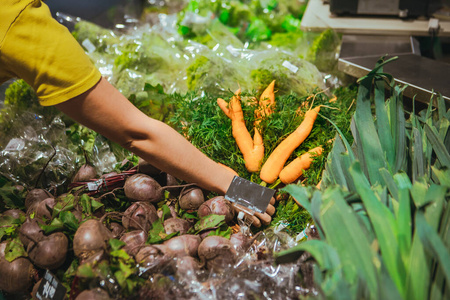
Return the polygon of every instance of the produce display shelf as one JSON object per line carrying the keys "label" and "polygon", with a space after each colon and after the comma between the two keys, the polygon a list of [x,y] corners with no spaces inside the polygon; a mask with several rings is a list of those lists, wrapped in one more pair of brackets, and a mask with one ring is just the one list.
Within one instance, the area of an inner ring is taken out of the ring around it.
{"label": "produce display shelf", "polygon": [[[392,17],[372,17],[360,16],[356,17],[352,16],[335,16],[330,13],[330,5],[320,0],[309,0],[307,8],[301,22],[301,29],[306,31],[310,30],[315,31],[322,31],[329,28],[333,28],[337,32],[344,34],[364,34],[368,35],[373,34],[381,35],[420,36],[428,36],[430,21],[426,19],[404,19]],[[437,33],[440,36],[450,36],[450,21],[441,19],[439,22],[439,29]]]}

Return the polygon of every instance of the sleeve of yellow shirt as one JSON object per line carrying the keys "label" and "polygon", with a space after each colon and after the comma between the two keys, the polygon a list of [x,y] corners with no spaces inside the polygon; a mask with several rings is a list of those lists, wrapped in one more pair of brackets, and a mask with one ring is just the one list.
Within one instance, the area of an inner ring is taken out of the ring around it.
{"label": "sleeve of yellow shirt", "polygon": [[63,102],[81,94],[95,85],[101,79],[101,74],[85,53],[83,49],[73,37],[66,27],[60,24],[52,17],[48,6],[39,0],[35,0],[26,6],[18,15],[9,27],[0,47],[0,77],[21,78],[34,88],[42,106],[54,105]]}

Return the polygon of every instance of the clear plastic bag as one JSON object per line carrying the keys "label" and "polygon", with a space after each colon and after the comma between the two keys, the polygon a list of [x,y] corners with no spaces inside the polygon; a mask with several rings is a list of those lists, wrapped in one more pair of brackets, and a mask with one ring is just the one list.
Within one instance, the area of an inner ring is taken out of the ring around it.
{"label": "clear plastic bag", "polygon": [[72,151],[69,150],[67,140],[65,134],[65,126],[59,116],[52,120],[50,124],[46,124],[42,116],[29,112],[25,112],[20,115],[20,119],[16,119],[9,133],[9,141],[5,146],[0,153],[0,170],[1,174],[15,183],[30,188],[37,186],[41,186],[57,188],[65,183],[74,171],[75,166],[75,162]]}
{"label": "clear plastic bag", "polygon": [[[78,166],[85,162],[84,157],[75,150],[83,145],[76,145],[66,136],[66,125],[58,115],[49,122],[41,115],[26,110],[18,116],[8,132],[8,136],[3,137],[7,142],[0,152],[0,173],[13,182],[24,186],[28,189],[39,186],[49,189],[61,189],[69,183]],[[93,143],[91,161],[100,175],[113,169],[117,163],[117,159],[111,150],[108,141],[98,134]]]}
{"label": "clear plastic bag", "polygon": [[[209,271],[204,268],[198,271],[178,272],[174,268],[178,259],[174,259],[175,263],[168,263],[166,268],[148,279],[148,287],[141,290],[143,296],[147,296],[151,293],[159,292],[164,299],[176,295],[182,299],[260,299],[298,299],[300,295],[312,292],[304,287],[302,282],[298,275],[299,265],[294,263],[290,264],[276,265],[274,261],[274,253],[286,249],[296,244],[295,240],[285,232],[276,232],[270,229],[253,235],[242,222],[241,231],[245,236],[253,241],[247,250],[239,253],[236,263],[220,272]],[[164,282],[163,286],[159,285]]]}

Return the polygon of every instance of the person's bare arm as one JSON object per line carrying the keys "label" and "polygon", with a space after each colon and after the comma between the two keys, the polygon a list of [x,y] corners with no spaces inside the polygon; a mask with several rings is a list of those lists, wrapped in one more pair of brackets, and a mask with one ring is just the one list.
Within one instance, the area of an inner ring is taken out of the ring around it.
{"label": "person's bare arm", "polygon": [[[55,106],[60,110],[79,123],[101,134],[124,147],[156,167],[178,178],[197,185],[207,190],[216,192],[222,195],[225,194],[235,174],[209,158],[185,139],[182,135],[166,124],[147,116],[138,109],[106,80],[102,78],[93,88],[83,94]],[[275,211],[272,200],[265,214],[256,213],[253,224],[258,227],[271,221],[271,216]]]}
{"label": "person's bare arm", "polygon": [[138,109],[106,80],[102,78],[97,85],[87,92],[81,95],[55,106],[60,110],[79,123],[90,128],[122,146],[162,170],[180,179],[197,184],[203,188],[224,195],[231,182],[234,175],[229,171],[222,167],[202,153],[171,127],[164,123],[147,116]]}

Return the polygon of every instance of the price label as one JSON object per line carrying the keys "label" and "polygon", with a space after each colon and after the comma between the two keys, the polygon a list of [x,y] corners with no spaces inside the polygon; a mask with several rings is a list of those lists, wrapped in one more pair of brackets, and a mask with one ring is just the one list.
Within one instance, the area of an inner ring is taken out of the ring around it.
{"label": "price label", "polygon": [[89,191],[97,191],[104,181],[102,180],[104,179],[99,179],[99,180],[92,182],[88,182],[87,185]]}
{"label": "price label", "polygon": [[88,39],[85,39],[82,43],[82,44],[86,49],[89,52],[87,53],[91,53],[95,51],[96,49],[95,45]]}
{"label": "price label", "polygon": [[64,300],[66,293],[66,289],[59,281],[51,272],[47,270],[39,286],[38,290],[36,294],[36,298],[40,300]]}
{"label": "price label", "polygon": [[282,66],[283,66],[290,70],[291,72],[296,73],[299,69],[299,68],[288,61],[284,61],[282,64]]}

